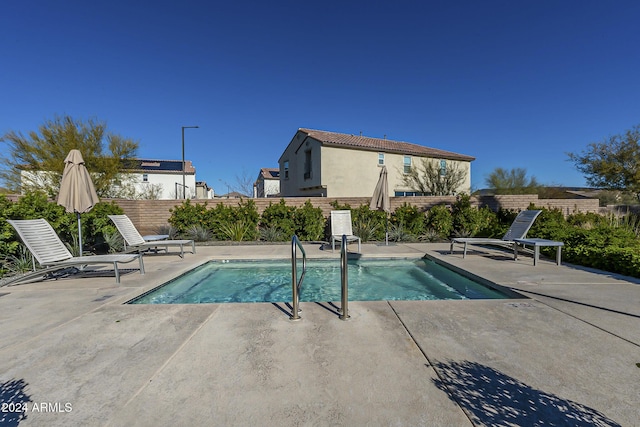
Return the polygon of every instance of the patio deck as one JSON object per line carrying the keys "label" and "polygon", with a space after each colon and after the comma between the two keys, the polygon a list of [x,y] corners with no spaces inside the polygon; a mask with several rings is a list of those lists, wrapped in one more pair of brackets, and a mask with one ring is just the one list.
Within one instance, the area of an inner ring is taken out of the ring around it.
{"label": "patio deck", "polygon": [[[640,386],[640,281],[542,259],[534,268],[530,257],[522,256],[515,262],[510,253],[475,247],[463,260],[460,253],[448,254],[449,244],[401,244],[387,247],[363,243],[363,255],[417,257],[427,253],[497,283],[517,290],[530,298],[509,300],[349,302],[351,319],[343,322],[323,304],[301,303],[304,319],[294,323],[274,304],[122,305],[125,301],[209,259],[289,258],[289,245],[223,246],[199,246],[197,255],[145,256],[146,275],[124,274],[118,287],[111,275],[79,277],[0,288],[0,404],[26,402],[27,413],[0,412],[0,425],[40,426],[101,425],[115,426],[214,425],[417,425],[440,426],[489,425],[638,425]],[[305,245],[308,257],[339,258],[339,254],[312,244]]]}

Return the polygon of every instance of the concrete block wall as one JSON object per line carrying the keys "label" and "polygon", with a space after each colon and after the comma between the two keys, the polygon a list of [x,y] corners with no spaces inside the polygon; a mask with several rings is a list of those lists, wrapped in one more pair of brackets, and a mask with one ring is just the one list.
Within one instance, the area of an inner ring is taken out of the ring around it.
{"label": "concrete block wall", "polygon": [[538,207],[543,207],[551,209],[561,209],[566,216],[576,212],[599,212],[599,199],[539,199],[537,195],[499,195],[497,196],[481,196],[477,198],[479,206],[486,206],[495,211],[500,209],[511,210],[518,210],[527,209],[531,203]]}
{"label": "concrete block wall", "polygon": [[[537,207],[560,208],[566,215],[576,212],[599,212],[599,203],[597,199],[540,199],[535,195],[504,195],[502,196],[484,196],[471,198],[472,205],[480,207],[487,206],[491,209],[496,211],[500,209],[517,210],[527,209],[532,202]],[[175,207],[181,205],[182,200],[137,200],[111,199],[122,208],[143,235],[156,233],[159,227],[167,225],[171,214],[170,210]],[[364,197],[342,198],[333,198],[315,197],[307,198],[285,198],[286,205],[299,207],[309,200],[314,207],[320,207],[325,217],[329,216],[332,209],[331,203],[336,201],[341,205],[348,204],[353,208],[369,204],[370,198]],[[452,205],[456,200],[454,196],[419,196],[415,197],[394,197],[390,199],[392,212],[405,203],[416,206],[426,211],[433,206],[440,204]],[[216,199],[207,201],[191,200],[192,205],[206,203],[209,208],[214,207],[221,203],[226,206],[239,206],[241,199]],[[281,200],[277,198],[250,199],[255,202],[257,211],[260,215],[270,203],[277,204]]]}
{"label": "concrete block wall", "polygon": [[535,206],[544,207],[551,209],[558,209],[562,210],[565,216],[579,212],[588,213],[586,212],[598,213],[600,210],[598,199],[539,199]]}

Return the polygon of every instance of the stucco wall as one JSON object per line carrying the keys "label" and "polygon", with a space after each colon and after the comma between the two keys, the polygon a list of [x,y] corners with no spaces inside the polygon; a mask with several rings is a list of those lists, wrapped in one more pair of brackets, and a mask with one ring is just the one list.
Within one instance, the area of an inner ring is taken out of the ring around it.
{"label": "stucco wall", "polygon": [[[374,190],[380,174],[379,152],[369,150],[323,144],[313,137],[308,137],[304,132],[298,131],[279,158],[280,178],[280,193],[286,197],[370,197]],[[395,191],[410,192],[415,190],[403,184],[405,154],[384,152],[384,164],[387,168],[390,194],[394,195]],[[471,186],[470,162],[447,160],[447,170],[459,169],[465,172],[465,180],[455,192],[469,194]],[[410,155],[413,168],[422,168],[422,160],[427,158]],[[311,173],[305,176],[307,160],[310,153]],[[285,172],[285,162],[289,166]],[[428,159],[436,162],[441,159]]]}
{"label": "stucco wall", "polygon": [[[359,197],[373,194],[380,172],[380,168],[377,164],[378,152],[349,150],[326,146],[321,148],[322,160],[322,171],[323,183],[327,189],[327,197]],[[390,184],[389,189],[393,188]]]}
{"label": "stucco wall", "polygon": [[[380,174],[380,166],[378,162],[378,152],[372,151],[350,149],[328,146],[322,146],[314,140],[309,138],[303,143],[290,145],[281,158],[281,193],[286,196],[293,197],[306,197],[322,195],[329,197],[366,197],[372,194]],[[404,154],[384,153],[384,161],[388,173],[389,189],[392,195],[397,191],[412,191],[411,187],[404,186],[403,180]],[[470,193],[470,162],[463,162],[447,160],[447,164],[450,169],[458,167],[466,171],[465,179],[457,192]],[[311,176],[305,179],[304,175],[305,151],[311,151],[312,165]],[[285,160],[289,160],[289,178],[285,180],[282,164]],[[422,168],[421,157],[412,156],[412,167]]]}
{"label": "stucco wall", "polygon": [[[182,174],[167,174],[149,173],[147,174],[148,182],[143,182],[143,173],[130,174],[135,176],[136,182],[135,186],[138,193],[144,193],[147,188],[152,185],[158,185],[162,186],[162,191],[159,197],[161,199],[182,199]],[[194,174],[190,174],[186,173],[185,178],[186,189],[185,192],[186,198],[194,198],[196,193],[195,184],[196,180]]]}
{"label": "stucco wall", "polygon": [[[317,140],[310,138],[300,138],[304,135],[298,132],[292,141],[281,156],[279,161],[280,169],[280,193],[293,197],[302,197],[327,196],[322,186],[321,151],[320,144]],[[309,151],[311,155],[311,172],[309,177],[305,178],[305,151]],[[284,162],[289,161],[289,170],[287,178],[284,169]]]}

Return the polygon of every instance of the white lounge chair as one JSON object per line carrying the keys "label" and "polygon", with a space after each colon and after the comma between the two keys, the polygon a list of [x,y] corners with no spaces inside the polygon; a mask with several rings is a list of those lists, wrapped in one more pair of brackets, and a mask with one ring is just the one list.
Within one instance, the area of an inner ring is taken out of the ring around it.
{"label": "white lounge chair", "polygon": [[529,230],[537,217],[542,212],[539,210],[524,210],[519,213],[502,239],[490,238],[477,238],[473,237],[461,238],[454,238],[451,240],[450,253],[453,253],[454,244],[463,244],[463,258],[466,258],[467,246],[471,244],[476,245],[493,245],[507,247],[514,250],[514,260],[517,255],[517,243],[514,239],[524,239]]}
{"label": "white lounge chair", "polygon": [[162,246],[168,253],[168,247],[180,247],[180,257],[184,257],[184,245],[191,245],[191,253],[195,254],[195,244],[194,240],[162,240],[146,241],[136,228],[127,215],[107,215],[113,221],[124,240],[125,244],[125,251],[144,251],[157,248]]}
{"label": "white lounge chair", "polygon": [[344,234],[347,238],[347,244],[353,241],[357,241],[358,245],[358,253],[361,253],[361,241],[360,237],[353,235],[352,227],[351,214],[351,210],[331,210],[331,238],[332,252],[335,252],[335,242],[337,241],[341,242]]}
{"label": "white lounge chair", "polygon": [[34,219],[32,220],[7,220],[14,228],[23,242],[40,265],[44,268],[11,280],[5,284],[16,283],[44,275],[47,273],[71,267],[95,264],[110,264],[114,267],[116,283],[120,283],[120,274],[118,268],[118,263],[126,263],[138,260],[140,274],[144,274],[144,267],[142,256],[138,254],[115,254],[84,256],[74,257],[69,251],[48,222],[44,219]]}

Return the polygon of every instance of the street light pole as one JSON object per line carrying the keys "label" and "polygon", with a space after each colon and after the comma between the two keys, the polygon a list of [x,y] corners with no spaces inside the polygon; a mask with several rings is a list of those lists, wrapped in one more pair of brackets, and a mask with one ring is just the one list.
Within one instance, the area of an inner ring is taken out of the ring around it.
{"label": "street light pole", "polygon": [[182,182],[182,193],[183,199],[186,199],[186,176],[185,155],[184,132],[185,128],[199,128],[199,126],[182,126]]}

